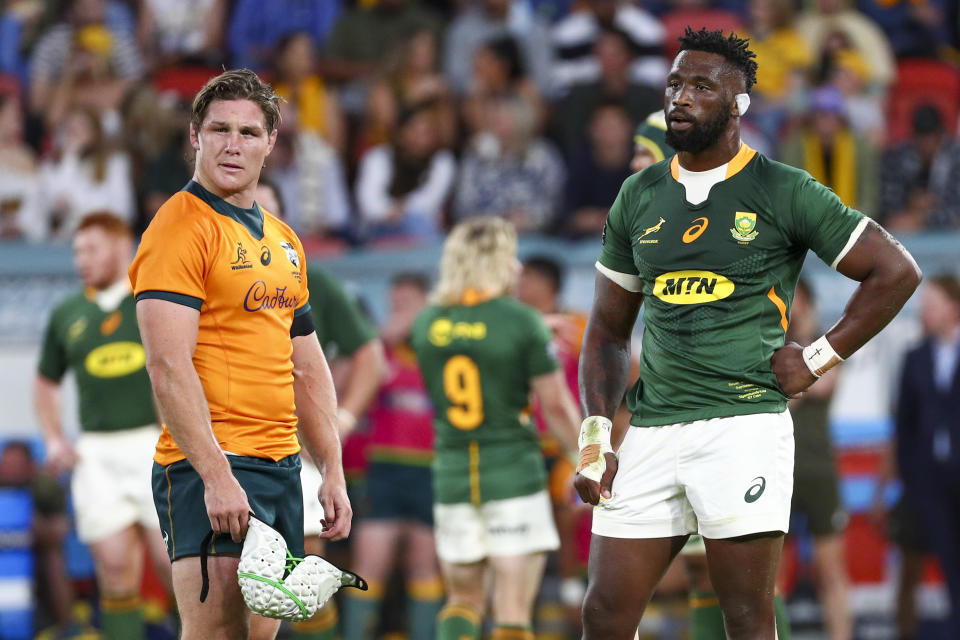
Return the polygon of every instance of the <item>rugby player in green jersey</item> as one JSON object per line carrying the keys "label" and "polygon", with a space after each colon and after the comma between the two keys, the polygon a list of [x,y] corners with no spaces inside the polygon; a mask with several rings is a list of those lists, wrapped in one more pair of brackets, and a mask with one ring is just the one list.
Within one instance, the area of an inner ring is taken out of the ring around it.
{"label": "rugby player in green jersey", "polygon": [[[93,557],[100,596],[102,633],[107,640],[137,640],[146,636],[139,597],[145,548],[166,588],[171,589],[170,567],[151,491],[150,477],[159,429],[135,311],[135,304],[126,270],[133,256],[133,233],[119,217],[106,211],[89,215],[79,222],[73,241],[75,265],[86,289],[63,300],[52,311],[44,336],[34,389],[34,405],[52,467],[58,472],[73,468],[72,493],[79,539],[89,546]],[[71,368],[76,378],[82,432],[74,448],[64,437],[61,425],[61,379]]]}
{"label": "rugby player in green jersey", "polygon": [[[690,536],[687,542],[680,551],[688,585],[690,614],[690,640],[727,640],[723,625],[722,613],[710,580],[705,547],[702,536],[695,534]],[[665,143],[666,123],[664,110],[660,110],[649,115],[636,129],[634,136],[634,155],[631,162],[631,170],[636,173],[655,163],[675,155],[675,150]],[[775,596],[776,623],[779,640],[790,640],[789,619],[784,601],[778,592]]]}
{"label": "rugby player in green jersey", "polygon": [[570,453],[576,450],[577,407],[552,349],[551,333],[538,312],[508,296],[520,272],[514,227],[500,218],[482,217],[459,224],[450,234],[444,247],[439,280],[430,305],[415,319],[411,339],[434,410],[435,450],[433,469],[435,538],[448,598],[438,617],[437,640],[479,639],[489,576],[492,580],[493,640],[532,640],[531,609],[543,574],[546,553],[560,545],[545,484],[545,468],[530,406],[530,394],[536,395],[548,427]]}
{"label": "rugby player in green jersey", "polygon": [[[665,93],[666,142],[679,153],[627,179],[608,216],[580,367],[581,398],[588,417],[580,429],[581,458],[575,484],[583,500],[595,504],[588,587],[584,608],[584,639],[630,639],[659,578],[691,533],[705,538],[710,575],[730,639],[775,639],[774,587],[783,536],[788,527],[793,478],[793,432],[786,400],[806,389],[817,377],[862,346],[895,316],[922,278],[913,258],[889,235],[804,172],[767,159],[741,142],[739,119],[748,106],[757,66],[745,40],[715,32],[687,30],[668,76]],[[808,248],[841,273],[860,283],[839,322],[809,346],[784,343],[793,291]],[[640,380],[627,392],[632,427],[612,434],[610,421],[626,390],[631,335],[641,304],[645,308]]]}

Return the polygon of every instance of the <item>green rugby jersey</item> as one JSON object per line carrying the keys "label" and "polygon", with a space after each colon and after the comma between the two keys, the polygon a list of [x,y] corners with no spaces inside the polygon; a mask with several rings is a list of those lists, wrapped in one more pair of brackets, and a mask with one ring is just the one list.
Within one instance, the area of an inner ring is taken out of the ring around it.
{"label": "green rugby jersey", "polygon": [[533,494],[545,488],[545,473],[538,435],[528,407],[531,379],[557,370],[559,366],[553,350],[552,336],[538,312],[508,297],[497,297],[473,305],[431,306],[421,312],[414,325],[411,338],[428,392],[435,409],[434,427],[436,435],[433,468],[435,501],[444,504],[470,502],[474,504]]}
{"label": "green rugby jersey", "polygon": [[310,307],[317,336],[327,358],[330,362],[340,357],[349,357],[365,344],[378,337],[377,331],[368,317],[364,314],[356,300],[349,296],[340,282],[323,269],[313,267],[308,269],[308,286],[310,294]]}
{"label": "green rugby jersey", "polygon": [[78,390],[80,421],[83,431],[116,431],[157,423],[150,381],[145,366],[146,359],[137,324],[134,298],[132,293],[125,296],[116,311],[104,312],[90,295],[81,292],[62,301],[52,311],[44,336],[38,372],[49,380],[59,381],[69,368],[74,371]]}
{"label": "green rugby jersey", "polygon": [[706,201],[694,206],[687,201],[685,187],[679,183],[678,157],[655,164],[626,180],[608,216],[598,268],[629,275],[644,296],[640,379],[627,395],[634,426],[654,426],[717,417],[784,411],[787,401],[772,371],[769,358],[783,343],[795,286],[808,248],[834,267],[865,224],[864,215],[845,206],[836,195],[805,172],[768,159],[745,145],[727,167],[726,179],[712,186]]}

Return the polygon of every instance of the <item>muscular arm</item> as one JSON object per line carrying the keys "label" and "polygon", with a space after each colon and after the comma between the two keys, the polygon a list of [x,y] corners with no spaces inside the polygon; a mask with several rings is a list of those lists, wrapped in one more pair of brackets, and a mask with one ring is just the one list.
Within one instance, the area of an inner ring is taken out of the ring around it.
{"label": "muscular arm", "polygon": [[61,386],[59,382],[47,378],[41,374],[37,374],[35,379],[33,393],[35,414],[44,437],[50,468],[53,473],[58,474],[71,468],[78,458],[72,446],[63,438],[61,418],[62,413],[61,392]]}
{"label": "muscular arm", "polygon": [[567,385],[566,380],[562,371],[558,370],[553,372],[532,378],[531,384],[534,395],[538,398],[548,427],[551,432],[562,444],[566,452],[574,453],[578,450],[577,440],[580,418],[575,401]]}
{"label": "muscular arm", "polygon": [[340,424],[340,436],[345,437],[353,428],[357,419],[363,416],[374,399],[384,377],[386,373],[386,361],[382,342],[378,339],[373,339],[364,344],[351,355],[351,365],[340,406],[344,410],[348,412],[353,419],[353,424]]}
{"label": "muscular arm", "polygon": [[350,530],[352,513],[346,491],[336,413],[337,401],[330,371],[315,333],[293,338],[294,389],[301,440],[323,475],[319,498],[325,513],[325,530],[320,536],[336,540],[348,537]]}
{"label": "muscular arm", "polygon": [[[876,223],[870,221],[852,248],[837,266],[837,270],[844,275],[861,283],[849,301],[840,319],[826,334],[829,343],[840,357],[846,359],[860,348],[892,320],[919,285],[922,275],[915,261],[902,245]],[[802,359],[802,347],[793,342],[774,353],[772,361],[773,369],[784,392],[789,396],[805,390],[815,379]]]}
{"label": "muscular arm", "polygon": [[[595,297],[585,332],[579,367],[579,383],[582,409],[587,416],[603,416],[612,420],[622,401],[629,382],[631,365],[630,350],[631,336],[643,298],[642,294],[627,291],[599,272],[595,278]],[[615,433],[611,438],[616,443],[623,436]]]}
{"label": "muscular arm", "polygon": [[[598,272],[595,279],[595,298],[585,333],[579,367],[579,378],[581,402],[586,416],[602,416],[612,420],[621,404],[630,376],[631,363],[630,352],[631,335],[643,298],[641,294],[628,291]],[[610,498],[610,486],[617,471],[617,459],[613,453],[605,453],[604,458],[606,467],[599,483],[578,473],[574,483],[581,499],[596,506],[601,498]],[[628,425],[628,421],[615,421],[610,443],[620,445]]]}
{"label": "muscular arm", "polygon": [[238,543],[245,536],[249,506],[244,492],[234,477],[227,459],[214,436],[209,409],[201,382],[192,360],[198,333],[199,311],[177,303],[156,299],[137,301],[137,318],[146,355],[146,366],[157,402],[159,413],[178,446],[204,482],[206,502],[212,529],[217,533],[228,533]]}

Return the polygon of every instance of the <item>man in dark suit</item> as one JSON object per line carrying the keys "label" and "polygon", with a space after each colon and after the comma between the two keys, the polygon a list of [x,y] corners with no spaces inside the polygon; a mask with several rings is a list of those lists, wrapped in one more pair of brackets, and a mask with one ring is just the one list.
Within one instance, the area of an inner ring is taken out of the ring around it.
{"label": "man in dark suit", "polygon": [[940,275],[928,280],[923,292],[921,314],[925,335],[924,341],[905,356],[896,415],[896,454],[905,494],[904,499],[915,511],[946,576],[951,606],[951,629],[960,629],[960,496],[960,367],[960,281],[955,275]]}

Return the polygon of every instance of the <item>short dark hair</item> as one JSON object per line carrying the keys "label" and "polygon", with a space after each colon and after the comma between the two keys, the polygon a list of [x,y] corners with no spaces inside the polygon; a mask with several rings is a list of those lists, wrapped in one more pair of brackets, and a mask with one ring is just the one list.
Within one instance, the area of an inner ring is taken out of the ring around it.
{"label": "short dark hair", "polygon": [[492,52],[494,56],[506,65],[509,79],[515,81],[526,75],[526,71],[525,64],[521,50],[516,40],[511,35],[501,35],[490,38],[482,46]]}
{"label": "short dark hair", "polygon": [[806,295],[812,305],[816,304],[816,296],[808,281],[801,276],[796,283],[796,292],[801,292]]}
{"label": "short dark hair", "polygon": [[430,287],[430,281],[428,276],[422,272],[407,271],[401,272],[394,275],[391,280],[391,287],[409,286],[417,289],[424,294],[429,293]]}
{"label": "short dark hair", "polygon": [[251,100],[259,106],[264,116],[268,133],[273,133],[280,121],[279,106],[281,99],[273,90],[271,85],[261,80],[257,74],[248,69],[235,69],[224,72],[208,81],[197,94],[192,104],[191,123],[198,132],[210,106],[215,100]]}
{"label": "short dark hair", "polygon": [[737,37],[733,32],[726,36],[719,30],[708,31],[704,26],[697,32],[687,25],[684,35],[679,38],[681,51],[687,50],[700,51],[717,54],[723,57],[743,74],[746,90],[749,93],[756,82],[757,63],[755,59],[757,55],[748,48],[749,40]]}
{"label": "short dark hair", "polygon": [[555,293],[559,293],[562,290],[564,282],[564,270],[560,263],[549,257],[542,255],[537,255],[529,258],[523,261],[523,268],[531,270],[549,281],[553,287]]}

